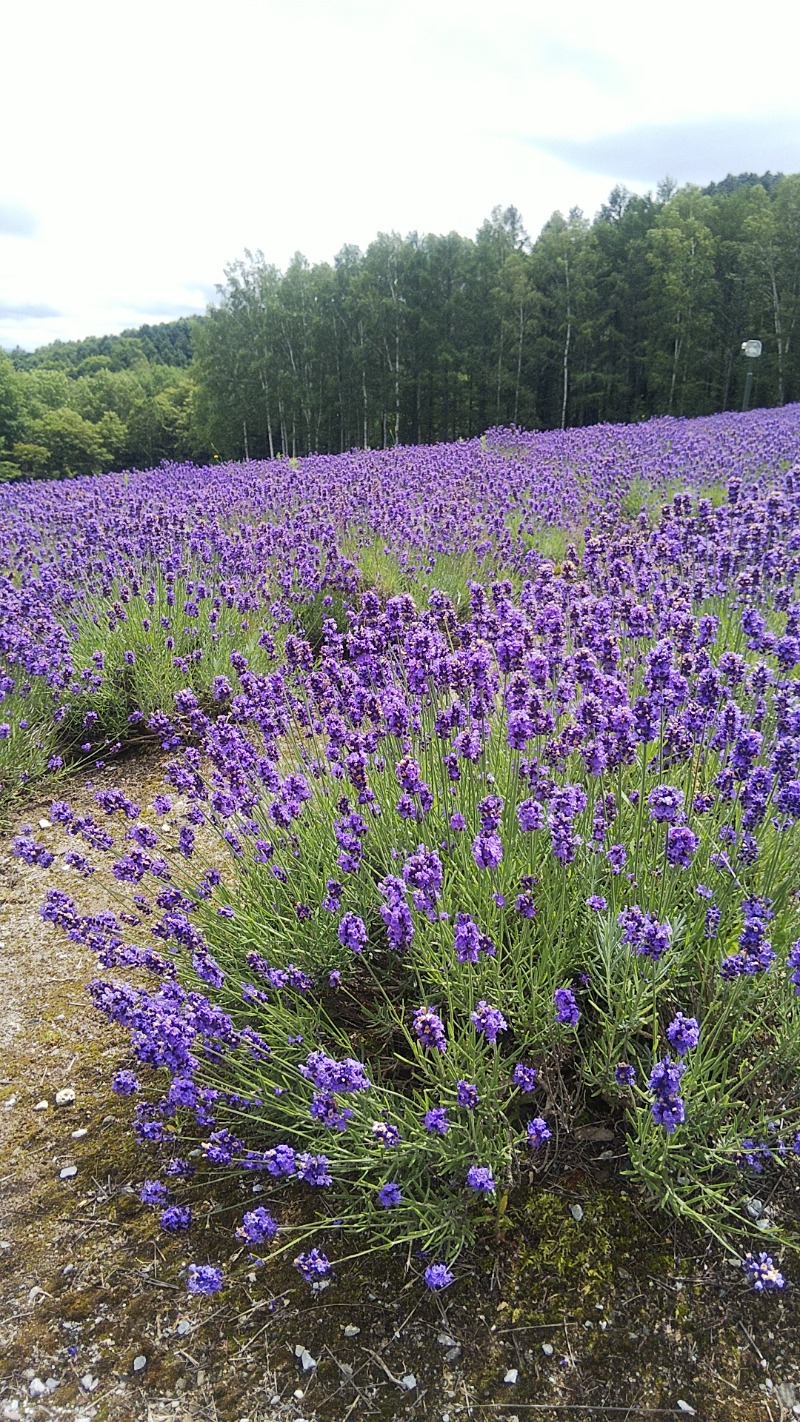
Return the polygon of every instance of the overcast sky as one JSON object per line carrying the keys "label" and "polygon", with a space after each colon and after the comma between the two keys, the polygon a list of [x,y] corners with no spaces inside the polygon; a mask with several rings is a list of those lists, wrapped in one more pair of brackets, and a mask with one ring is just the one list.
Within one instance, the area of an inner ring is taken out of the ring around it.
{"label": "overcast sky", "polygon": [[365,247],[378,231],[474,233],[495,204],[518,206],[532,237],[554,210],[580,206],[591,218],[617,182],[644,193],[666,175],[702,184],[742,171],[800,171],[800,6],[793,0],[724,8],[717,0],[670,0],[663,8],[637,0],[229,0],[28,0],[4,6],[2,33],[3,142],[0,152],[0,346],[34,346],[203,311],[226,265],[250,247],[283,269],[296,249],[313,261],[331,260],[346,242]]}

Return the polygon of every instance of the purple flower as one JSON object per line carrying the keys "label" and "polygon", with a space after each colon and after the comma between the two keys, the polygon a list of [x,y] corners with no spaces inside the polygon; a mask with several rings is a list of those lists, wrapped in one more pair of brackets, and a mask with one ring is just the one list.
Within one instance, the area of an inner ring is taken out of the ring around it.
{"label": "purple flower", "polygon": [[377,885],[380,893],[388,902],[379,909],[386,927],[390,946],[400,953],[409,947],[413,939],[415,931],[410,911],[406,902],[407,887],[405,880],[394,876],[388,876]]}
{"label": "purple flower", "polygon": [[333,1180],[328,1168],[328,1158],[321,1154],[317,1156],[309,1153],[299,1153],[296,1157],[296,1173],[299,1180],[316,1188],[323,1188],[332,1184]]}
{"label": "purple flower", "polygon": [[683,868],[689,867],[700,843],[697,835],[686,825],[670,825],[667,832],[666,856],[669,864],[674,867]]}
{"label": "purple flower", "polygon": [[479,1094],[475,1085],[464,1080],[460,1079],[457,1083],[456,1091],[457,1103],[460,1107],[470,1110],[474,1110],[479,1101]]}
{"label": "purple flower", "polygon": [[346,1130],[348,1122],[354,1114],[352,1108],[340,1104],[333,1092],[324,1091],[315,1093],[310,1106],[310,1114],[312,1118],[328,1129],[334,1129],[341,1132]]}
{"label": "purple flower", "polygon": [[555,990],[554,1001],[557,1022],[567,1026],[576,1027],[580,1018],[580,1013],[574,993],[568,987]]}
{"label": "purple flower", "polygon": [[171,1232],[180,1232],[188,1230],[191,1226],[192,1218],[191,1208],[187,1206],[170,1206],[163,1211],[160,1218],[161,1227]]}
{"label": "purple flower", "polygon": [[499,1033],[508,1030],[508,1025],[501,1011],[497,1008],[492,1007],[486,1000],[481,999],[477,1004],[475,1010],[470,1014],[470,1018],[478,1034],[484,1036],[487,1042],[494,1044]]}
{"label": "purple flower", "polygon": [[718,906],[711,904],[706,911],[704,919],[704,935],[707,939],[712,940],[716,938],[721,920],[721,910]]}
{"label": "purple flower", "polygon": [[306,1062],[298,1067],[300,1074],[320,1091],[351,1093],[370,1089],[371,1084],[362,1063],[355,1058],[335,1059],[320,1050],[315,1050],[308,1055]]}
{"label": "purple flower", "polygon": [[618,1063],[615,1069],[614,1074],[616,1082],[620,1087],[630,1087],[634,1085],[636,1080],[636,1071],[635,1067],[628,1063]]}
{"label": "purple flower", "polygon": [[675,1063],[667,1056],[654,1066],[650,1075],[649,1086],[654,1099],[651,1109],[654,1121],[663,1127],[667,1134],[672,1134],[678,1125],[685,1120],[685,1106],[679,1095],[681,1077],[686,1068],[684,1063]]}
{"label": "purple flower", "polygon": [[413,1020],[413,1029],[423,1048],[437,1050],[443,1054],[446,1050],[446,1039],[444,1023],[432,1007],[415,1009]]}
{"label": "purple flower", "polygon": [[459,912],[456,917],[456,923],[454,931],[454,948],[457,961],[461,963],[467,962],[476,963],[480,953],[490,957],[495,956],[496,950],[494,942],[486,935],[482,933],[469,915]]}
{"label": "purple flower", "polygon": [[757,1257],[749,1253],[742,1259],[742,1264],[755,1291],[760,1292],[775,1289],[782,1289],[785,1285],[784,1276],[779,1272],[770,1256],[764,1252],[760,1252]]}
{"label": "purple flower", "polygon": [[481,828],[484,834],[491,834],[499,828],[504,804],[502,797],[495,795],[489,795],[478,803],[478,812]]}
{"label": "purple flower", "polygon": [[674,823],[684,814],[684,795],[679,789],[666,785],[658,785],[648,795],[648,802],[651,818],[657,822]]}
{"label": "purple flower", "polygon": [[310,1251],[302,1253],[293,1260],[294,1266],[306,1281],[313,1284],[328,1274],[331,1267],[329,1260],[324,1253],[313,1247]]}
{"label": "purple flower", "polygon": [[618,914],[618,922],[622,930],[622,940],[633,947],[638,955],[649,957],[656,962],[671,945],[671,929],[669,923],[660,923],[648,912],[644,913],[638,905],[634,905]]}
{"label": "purple flower", "polygon": [[529,919],[533,919],[536,915],[536,906],[531,891],[526,891],[516,897],[515,904],[516,909],[522,918]]}
{"label": "purple flower", "polygon": [[527,800],[520,803],[517,808],[517,817],[520,828],[523,832],[531,832],[543,828],[545,821],[545,815],[542,805],[534,800]]}
{"label": "purple flower", "polygon": [[586,899],[586,905],[594,911],[599,912],[606,910],[607,906],[607,899],[599,895],[592,895]]}
{"label": "purple flower", "polygon": [[54,856],[45,845],[37,843],[30,834],[20,834],[12,842],[11,852],[16,857],[20,858],[29,865],[46,869],[54,862]]}
{"label": "purple flower", "polygon": [[326,883],[326,893],[322,900],[322,908],[329,912],[337,912],[339,908],[343,891],[343,886],[337,881],[329,879]]}
{"label": "purple flower", "polygon": [[208,1265],[201,1265],[189,1264],[187,1286],[189,1294],[211,1295],[221,1290],[223,1286],[223,1273],[221,1269]]}
{"label": "purple flower", "polygon": [[679,1056],[683,1056],[696,1047],[699,1041],[700,1029],[698,1021],[692,1017],[686,1018],[680,1010],[667,1028],[667,1038]]}
{"label": "purple flower", "polygon": [[154,1206],[164,1204],[168,1197],[168,1189],[161,1181],[146,1179],[141,1188],[139,1198],[145,1204]]}
{"label": "purple flower", "polygon": [[432,916],[443,886],[443,868],[440,856],[425,845],[420,845],[415,853],[409,857],[403,867],[403,881],[412,889],[414,906],[417,911]]}
{"label": "purple flower", "polygon": [[114,1074],[111,1083],[111,1087],[112,1091],[121,1096],[128,1096],[134,1093],[140,1089],[140,1083],[134,1072],[129,1070],[122,1070]]}
{"label": "purple flower", "polygon": [[538,1073],[536,1068],[520,1062],[515,1065],[512,1077],[513,1083],[522,1094],[532,1093],[536,1089],[538,1082]]}
{"label": "purple flower", "polygon": [[610,847],[606,855],[612,870],[615,875],[621,873],[627,861],[627,848],[622,844],[615,844]]}
{"label": "purple flower", "polygon": [[444,1136],[447,1132],[450,1125],[446,1108],[442,1107],[435,1107],[428,1110],[425,1114],[423,1120],[424,1127],[427,1132]]}
{"label": "purple flower", "polygon": [[371,1128],[372,1136],[379,1143],[386,1148],[391,1148],[398,1144],[401,1137],[399,1129],[394,1125],[390,1123],[382,1121],[373,1121]]}
{"label": "purple flower", "polygon": [[450,816],[449,823],[450,828],[456,832],[462,832],[466,830],[467,826],[466,820],[462,813],[456,812]]}
{"label": "purple flower", "polygon": [[276,1221],[263,1206],[258,1206],[252,1211],[247,1212],[243,1217],[242,1224],[236,1231],[237,1235],[253,1245],[260,1245],[273,1239],[279,1231],[279,1227]]}
{"label": "purple flower", "polygon": [[540,1117],[536,1117],[526,1123],[527,1142],[528,1146],[535,1149],[539,1147],[552,1138],[552,1132],[550,1131],[544,1118]]}
{"label": "purple flower", "polygon": [[360,954],[367,942],[367,932],[366,927],[362,919],[352,912],[346,912],[339,923],[338,934],[340,943],[356,954]]}
{"label": "purple flower", "polygon": [[493,832],[488,834],[481,832],[474,839],[472,845],[472,851],[475,862],[479,869],[493,870],[499,865],[503,858],[503,847],[499,835]]}
{"label": "purple flower", "polygon": [[295,1150],[287,1144],[280,1144],[264,1153],[264,1163],[269,1174],[277,1178],[290,1176],[295,1173],[296,1165]]}
{"label": "purple flower", "polygon": [[403,1197],[399,1185],[395,1182],[386,1182],[378,1192],[378,1202],[383,1208],[388,1209],[399,1206],[402,1202]]}
{"label": "purple flower", "polygon": [[445,1289],[454,1281],[454,1276],[444,1263],[435,1263],[426,1267],[424,1274],[424,1281],[428,1288],[434,1291]]}
{"label": "purple flower", "polygon": [[489,1167],[477,1165],[471,1165],[467,1171],[466,1182],[469,1188],[478,1193],[489,1193],[495,1190],[496,1184]]}

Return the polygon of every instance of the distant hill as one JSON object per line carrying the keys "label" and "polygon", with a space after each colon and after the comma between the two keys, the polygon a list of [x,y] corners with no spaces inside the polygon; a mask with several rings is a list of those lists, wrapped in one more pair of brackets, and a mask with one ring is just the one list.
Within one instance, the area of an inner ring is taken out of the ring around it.
{"label": "distant hill", "polygon": [[118,371],[130,368],[143,359],[151,364],[175,367],[189,367],[193,357],[193,327],[200,317],[183,317],[170,322],[143,325],[139,328],[125,330],[121,334],[90,337],[75,341],[57,341],[30,352],[17,348],[8,353],[17,370],[62,369],[73,375],[89,374],[102,368]]}

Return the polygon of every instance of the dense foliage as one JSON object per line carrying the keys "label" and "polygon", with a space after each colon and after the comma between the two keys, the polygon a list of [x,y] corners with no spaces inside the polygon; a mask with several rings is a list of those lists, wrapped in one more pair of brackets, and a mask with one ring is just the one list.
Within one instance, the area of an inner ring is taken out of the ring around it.
{"label": "dense foliage", "polygon": [[474,237],[380,234],[364,252],[346,245],[332,263],[310,264],[298,253],[282,274],[259,253],[232,263],[207,316],[92,341],[62,343],[0,362],[0,476],[82,473],[151,465],[162,459],[273,457],[471,438],[491,424],[552,428],[647,418],[655,414],[692,415],[742,407],[745,382],[744,338],[759,338],[765,349],[753,365],[752,405],[779,405],[800,398],[800,177],[768,174],[730,177],[704,190],[662,184],[656,195],[635,196],[617,187],[591,223],[576,208],[566,218],[556,212],[532,243],[515,208],[496,209]]}
{"label": "dense foliage", "polygon": [[148,467],[164,459],[186,458],[197,451],[191,423],[191,402],[194,383],[190,373],[194,320],[185,319],[157,326],[145,326],[121,335],[56,343],[33,352],[14,350],[8,357],[0,353],[0,479],[76,476],[129,467]]}
{"label": "dense foliage", "polygon": [[[171,1231],[192,1227],[193,1151],[253,1188],[237,1232],[259,1259],[287,1250],[312,1284],[329,1274],[330,1261],[383,1245],[414,1246],[430,1288],[446,1287],[461,1247],[506,1210],[509,1192],[550,1169],[583,1121],[602,1112],[626,1138],[627,1168],[656,1201],[707,1229],[729,1249],[792,1237],[778,1204],[753,1211],[756,1181],[795,1165],[800,1146],[800,932],[797,823],[800,818],[800,407],[776,411],[532,435],[501,428],[472,443],[204,469],[175,468],[2,493],[4,750],[10,781],[77,751],[94,758],[121,735],[150,730],[172,753],[164,794],[142,807],[117,790],[99,791],[97,816],[79,815],[59,798],[49,813],[75,843],[63,857],[78,879],[108,874],[121,896],[118,914],[93,915],[59,888],[48,891],[43,915],[94,950],[107,973],[90,987],[96,1006],[130,1031],[134,1060],[114,1088],[136,1098],[136,1131],[159,1160],[141,1194]],[[743,1262],[757,1290],[783,1284],[772,1257],[754,1245]],[[46,870],[53,857],[31,830],[16,838],[15,853]],[[193,1292],[214,1292],[223,1280],[217,1264],[199,1263],[188,1275]]]}

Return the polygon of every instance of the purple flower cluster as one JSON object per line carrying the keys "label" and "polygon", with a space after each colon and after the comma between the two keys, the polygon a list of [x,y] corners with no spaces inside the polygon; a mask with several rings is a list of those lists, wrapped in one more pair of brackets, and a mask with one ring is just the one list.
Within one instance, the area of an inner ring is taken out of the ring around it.
{"label": "purple flower cluster", "polygon": [[433,1007],[415,1009],[413,1020],[413,1028],[417,1038],[423,1048],[434,1050],[444,1053],[447,1047],[446,1035],[443,1021]]}
{"label": "purple flower cluster", "polygon": [[683,1062],[674,1063],[668,1055],[653,1067],[649,1080],[649,1088],[653,1097],[652,1110],[653,1120],[664,1129],[667,1134],[673,1134],[678,1125],[685,1121],[685,1106],[679,1094],[681,1077],[687,1068]]}
{"label": "purple flower cluster", "polygon": [[491,1006],[486,1000],[482,999],[477,1004],[475,1010],[471,1012],[470,1019],[479,1035],[484,1036],[485,1040],[491,1044],[496,1043],[499,1033],[508,1031],[508,1024],[500,1009]]}
{"label": "purple flower cluster", "polygon": [[669,923],[661,923],[648,911],[643,911],[637,904],[619,913],[618,921],[622,931],[623,942],[630,944],[638,955],[647,957],[656,963],[671,946],[671,929]]}

